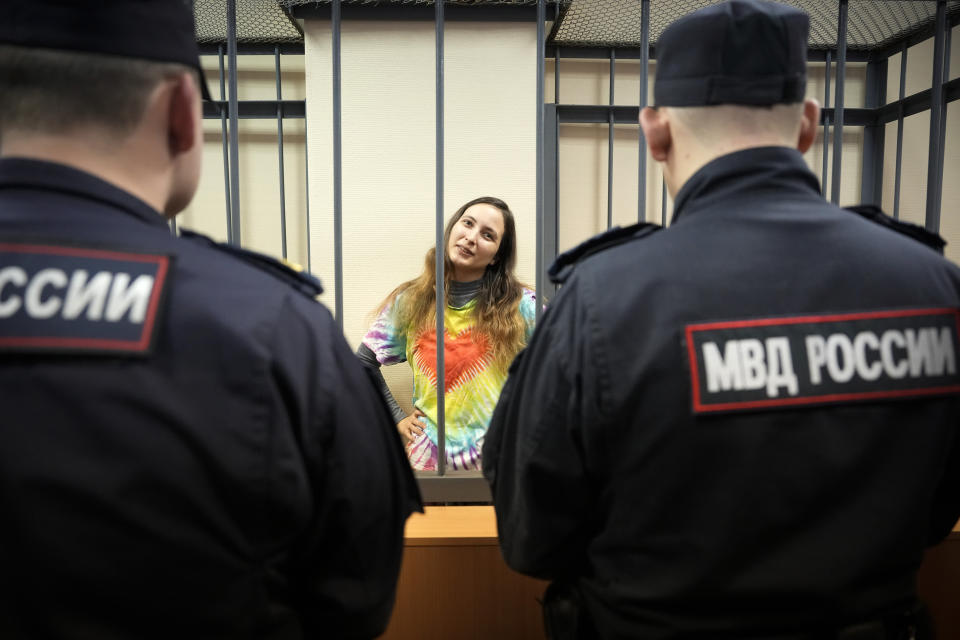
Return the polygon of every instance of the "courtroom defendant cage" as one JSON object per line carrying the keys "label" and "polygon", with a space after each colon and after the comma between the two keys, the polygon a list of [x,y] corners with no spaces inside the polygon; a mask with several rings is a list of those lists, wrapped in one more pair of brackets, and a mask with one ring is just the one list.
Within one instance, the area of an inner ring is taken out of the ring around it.
{"label": "courtroom defendant cage", "polygon": [[[658,37],[669,22],[712,3],[702,0],[512,0],[357,2],[338,0],[196,0],[197,37],[208,62],[213,100],[203,104],[209,140],[218,143],[216,177],[223,180],[220,236],[234,245],[251,246],[299,263],[325,280],[329,305],[342,329],[345,312],[344,260],[356,242],[344,237],[344,225],[352,222],[344,207],[344,121],[343,86],[350,73],[340,53],[358,24],[389,24],[399,42],[414,25],[433,24],[433,68],[434,104],[423,117],[434,121],[432,146],[433,188],[417,196],[434,208],[409,224],[433,227],[436,246],[442,246],[451,139],[446,124],[461,106],[444,88],[451,79],[445,37],[453,24],[485,29],[529,27],[536,54],[514,62],[535,86],[535,99],[514,106],[516,118],[533,123],[534,157],[528,166],[535,211],[533,272],[539,312],[556,292],[546,272],[558,253],[591,235],[618,224],[647,220],[669,225],[669,200],[662,177],[648,157],[637,114],[648,104]],[[824,197],[839,205],[874,204],[896,218],[913,221],[960,244],[959,194],[949,179],[960,165],[960,132],[955,124],[960,87],[959,55],[951,41],[960,19],[960,0],[786,0],[810,14],[808,94],[822,103],[820,140],[808,160],[820,178]],[[449,473],[445,466],[444,390],[438,384],[438,472],[418,474],[425,499],[432,502],[487,502],[490,493],[480,473]],[[309,25],[316,25],[329,55],[329,69],[311,70],[326,84],[310,94],[331,117],[307,121],[309,100],[284,98],[286,67],[304,68]],[[273,225],[280,241],[264,248],[241,210],[250,181],[276,184],[279,201],[275,220],[257,219],[257,225]],[[241,121],[260,120],[255,138],[261,143],[275,136],[276,170],[243,178]],[[442,252],[437,252],[437,379],[444,379]],[[379,132],[400,125],[386,116],[348,125],[375,139]],[[271,91],[241,96],[244,74],[273,79]],[[329,167],[329,185],[311,184],[310,167]],[[310,208],[310,189],[322,186],[329,199]],[[314,133],[329,137],[329,149],[311,152]],[[332,246],[330,259],[316,250],[319,237]],[[319,230],[320,204],[332,223]],[[303,162],[303,171],[292,178],[290,164]],[[302,211],[286,206],[293,198],[303,201]],[[590,194],[586,215],[580,200],[585,191]],[[568,179],[572,174],[589,174],[583,183]],[[286,188],[303,176],[295,194]],[[302,158],[291,158],[290,144],[296,147]]]}

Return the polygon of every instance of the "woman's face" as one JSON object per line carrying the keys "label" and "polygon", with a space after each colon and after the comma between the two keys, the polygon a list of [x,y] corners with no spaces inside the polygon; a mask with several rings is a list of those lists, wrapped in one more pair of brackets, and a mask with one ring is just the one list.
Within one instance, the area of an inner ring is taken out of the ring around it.
{"label": "woman's face", "polygon": [[453,280],[465,282],[480,279],[488,265],[492,263],[499,249],[504,231],[503,213],[491,204],[479,203],[468,208],[454,225],[451,231],[447,251],[454,268]]}

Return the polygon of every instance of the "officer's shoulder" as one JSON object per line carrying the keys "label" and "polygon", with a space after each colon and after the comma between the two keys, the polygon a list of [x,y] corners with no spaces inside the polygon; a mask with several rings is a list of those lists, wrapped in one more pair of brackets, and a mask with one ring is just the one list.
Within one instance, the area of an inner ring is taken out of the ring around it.
{"label": "officer's shoulder", "polygon": [[218,242],[204,235],[192,231],[181,229],[180,236],[185,241],[211,249],[224,255],[232,257],[257,270],[263,272],[313,300],[322,293],[323,289],[319,279],[307,273],[298,265],[261,253],[224,243]]}
{"label": "officer's shoulder", "polygon": [[587,258],[620,245],[645,238],[662,229],[660,225],[652,223],[641,222],[627,227],[614,227],[589,239],[577,246],[559,255],[549,269],[548,274],[554,283],[562,284],[570,277],[577,265]]}
{"label": "officer's shoulder", "polygon": [[878,206],[871,204],[861,204],[844,208],[846,211],[856,214],[865,219],[903,235],[911,238],[933,249],[942,255],[947,241],[939,235],[919,225],[905,221],[896,219],[886,214]]}

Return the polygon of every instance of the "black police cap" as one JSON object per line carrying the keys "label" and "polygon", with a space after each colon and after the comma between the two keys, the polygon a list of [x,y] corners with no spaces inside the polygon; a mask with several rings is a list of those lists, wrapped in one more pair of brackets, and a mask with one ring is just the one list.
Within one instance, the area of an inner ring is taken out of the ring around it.
{"label": "black police cap", "polygon": [[159,62],[178,63],[201,71],[201,87],[204,97],[209,99],[209,92],[203,79],[195,35],[193,4],[192,0],[0,0],[0,43],[33,48],[42,48],[120,56]]}
{"label": "black police cap", "polygon": [[789,6],[757,0],[731,0],[696,11],[674,22],[663,32],[656,45],[655,105],[676,107],[730,104],[755,106],[802,102],[805,96],[806,74],[806,53],[810,19],[805,12]]}

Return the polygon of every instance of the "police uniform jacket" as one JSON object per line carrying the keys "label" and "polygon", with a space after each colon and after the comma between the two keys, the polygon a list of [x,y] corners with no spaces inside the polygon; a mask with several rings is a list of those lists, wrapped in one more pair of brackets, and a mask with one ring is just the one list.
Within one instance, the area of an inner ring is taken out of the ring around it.
{"label": "police uniform jacket", "polygon": [[960,514],[960,445],[958,441],[957,310],[960,305],[960,271],[929,247],[824,201],[800,153],[774,146],[735,152],[705,165],[680,190],[669,230],[638,229],[632,237],[580,260],[547,310],[527,350],[514,364],[490,428],[483,456],[485,473],[492,484],[504,557],[513,568],[531,575],[575,584],[596,632],[603,638],[712,638],[803,637],[905,610],[915,599],[915,574],[925,547],[945,537]]}
{"label": "police uniform jacket", "polygon": [[0,638],[224,638],[373,637],[383,630],[391,611],[401,555],[403,523],[420,499],[385,405],[324,307],[313,300],[320,288],[269,260],[227,252],[202,237],[175,238],[157,212],[130,194],[81,171],[59,165],[21,159],[1,159],[0,170],[0,392],[4,406],[0,429]]}

